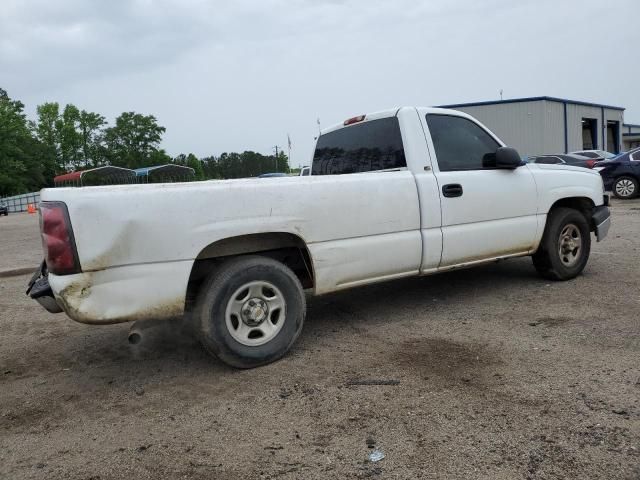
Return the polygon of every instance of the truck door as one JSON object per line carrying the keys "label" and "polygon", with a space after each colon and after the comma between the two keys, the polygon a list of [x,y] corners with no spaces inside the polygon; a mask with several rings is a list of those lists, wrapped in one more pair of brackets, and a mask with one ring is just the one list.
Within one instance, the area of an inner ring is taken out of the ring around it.
{"label": "truck door", "polygon": [[537,192],[533,176],[526,166],[508,170],[495,168],[495,151],[502,146],[495,137],[479,124],[465,116],[435,113],[426,113],[421,116],[431,155],[437,160],[432,162],[440,196],[442,223],[443,246],[440,268],[469,263],[495,257],[528,252],[533,248],[537,227]]}

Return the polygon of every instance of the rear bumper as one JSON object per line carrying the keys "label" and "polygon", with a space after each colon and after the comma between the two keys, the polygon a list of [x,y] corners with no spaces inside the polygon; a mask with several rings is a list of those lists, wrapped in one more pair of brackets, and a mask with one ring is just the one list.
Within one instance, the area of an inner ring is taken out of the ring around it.
{"label": "rear bumper", "polygon": [[35,272],[30,281],[26,292],[31,298],[35,300],[44,308],[51,313],[61,313],[63,310],[56,300],[48,281],[48,275],[45,264],[43,261],[41,265]]}
{"label": "rear bumper", "polygon": [[593,209],[592,218],[595,229],[596,238],[598,242],[603,240],[607,235],[611,224],[610,213],[609,208],[605,205],[601,205]]}

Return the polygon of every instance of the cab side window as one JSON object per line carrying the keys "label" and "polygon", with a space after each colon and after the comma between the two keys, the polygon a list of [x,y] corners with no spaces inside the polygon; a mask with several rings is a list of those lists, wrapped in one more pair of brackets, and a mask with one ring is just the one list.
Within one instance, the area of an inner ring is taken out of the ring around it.
{"label": "cab side window", "polygon": [[434,146],[438,164],[440,171],[478,170],[495,168],[495,152],[501,146],[498,142],[479,126],[466,118],[449,115],[433,114],[427,114],[426,119]]}

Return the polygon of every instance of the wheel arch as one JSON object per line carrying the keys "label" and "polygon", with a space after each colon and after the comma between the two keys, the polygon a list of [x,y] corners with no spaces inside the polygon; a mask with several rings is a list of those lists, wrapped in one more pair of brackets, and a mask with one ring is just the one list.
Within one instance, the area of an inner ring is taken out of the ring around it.
{"label": "wheel arch", "polygon": [[634,173],[636,172],[623,172],[616,174],[613,178],[613,183],[617,180],[622,177],[629,177],[640,183],[640,176],[636,174]]}
{"label": "wheel arch", "polygon": [[211,271],[227,259],[245,255],[256,254],[271,258],[281,262],[290,268],[298,278],[305,289],[315,288],[315,274],[311,254],[304,240],[300,237],[294,234],[286,232],[263,232],[265,233],[246,234],[220,239],[205,246],[196,257],[189,278],[187,289],[187,311],[193,305],[201,284]]}
{"label": "wheel arch", "polygon": [[562,207],[569,208],[580,211],[586,218],[590,226],[591,232],[596,228],[593,222],[591,213],[595,205],[594,201],[588,197],[577,196],[575,197],[568,197],[559,199],[554,202],[549,209],[547,216],[547,223],[549,218],[549,214],[555,209]]}

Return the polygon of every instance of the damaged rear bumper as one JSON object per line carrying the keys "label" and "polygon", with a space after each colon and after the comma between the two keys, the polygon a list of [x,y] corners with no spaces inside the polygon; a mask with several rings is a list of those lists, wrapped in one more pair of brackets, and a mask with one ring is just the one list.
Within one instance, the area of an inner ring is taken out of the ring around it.
{"label": "damaged rear bumper", "polygon": [[45,262],[43,262],[33,275],[28,285],[26,293],[28,295],[35,300],[44,308],[51,313],[61,313],[63,310],[56,300],[48,280],[48,274]]}

